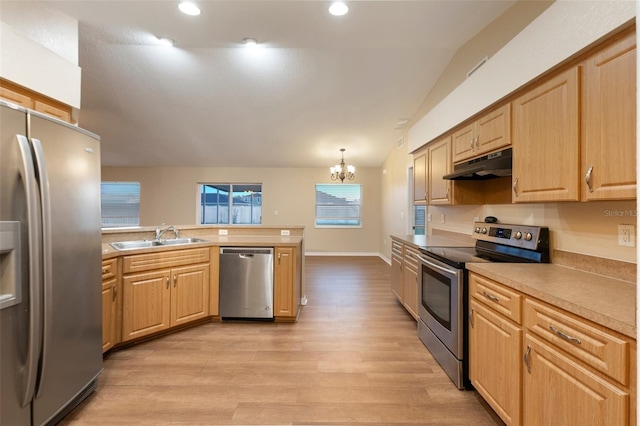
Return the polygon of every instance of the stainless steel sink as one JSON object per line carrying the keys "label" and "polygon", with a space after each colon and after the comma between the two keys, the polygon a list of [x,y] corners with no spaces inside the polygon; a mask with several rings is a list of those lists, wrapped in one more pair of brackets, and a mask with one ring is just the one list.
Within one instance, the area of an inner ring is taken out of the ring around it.
{"label": "stainless steel sink", "polygon": [[198,238],[175,238],[177,239],[155,240],[142,240],[126,241],[110,243],[112,247],[119,251],[136,249],[157,247],[190,244],[204,242],[208,241]]}
{"label": "stainless steel sink", "polygon": [[202,239],[196,238],[174,238],[176,239],[172,239],[160,240],[160,241],[162,245],[173,245],[190,244],[194,243],[207,242],[207,241]]}

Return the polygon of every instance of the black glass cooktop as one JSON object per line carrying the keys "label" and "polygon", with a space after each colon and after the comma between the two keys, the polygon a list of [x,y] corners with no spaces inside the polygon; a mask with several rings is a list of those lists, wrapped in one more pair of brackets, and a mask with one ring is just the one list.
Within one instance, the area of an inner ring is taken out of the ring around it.
{"label": "black glass cooktop", "polygon": [[421,249],[425,254],[433,257],[445,263],[458,268],[464,268],[464,264],[472,262],[477,263],[491,262],[492,260],[486,256],[478,253],[475,247],[426,247]]}

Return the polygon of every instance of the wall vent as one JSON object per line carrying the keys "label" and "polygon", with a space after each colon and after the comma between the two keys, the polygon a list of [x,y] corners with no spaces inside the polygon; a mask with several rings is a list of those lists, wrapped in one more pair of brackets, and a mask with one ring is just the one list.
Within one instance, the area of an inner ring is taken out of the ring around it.
{"label": "wall vent", "polygon": [[397,141],[396,144],[398,150],[404,146],[404,137],[400,137]]}
{"label": "wall vent", "polygon": [[482,66],[488,61],[488,56],[485,56],[481,61],[470,70],[467,74],[467,78],[468,78],[474,73]]}
{"label": "wall vent", "polygon": [[408,123],[410,121],[407,119],[399,119],[396,123],[394,127],[394,129],[399,130],[404,129]]}

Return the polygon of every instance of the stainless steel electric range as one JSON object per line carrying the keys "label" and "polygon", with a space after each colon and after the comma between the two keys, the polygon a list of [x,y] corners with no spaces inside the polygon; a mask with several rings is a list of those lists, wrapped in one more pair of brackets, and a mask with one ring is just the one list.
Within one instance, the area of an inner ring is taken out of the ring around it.
{"label": "stainless steel electric range", "polygon": [[474,247],[422,247],[418,274],[419,306],[418,335],[422,341],[459,389],[468,388],[468,329],[467,325],[468,309],[468,273],[464,265],[468,263],[492,262],[549,263],[549,231],[547,227],[521,225],[475,222],[472,235],[477,240]]}

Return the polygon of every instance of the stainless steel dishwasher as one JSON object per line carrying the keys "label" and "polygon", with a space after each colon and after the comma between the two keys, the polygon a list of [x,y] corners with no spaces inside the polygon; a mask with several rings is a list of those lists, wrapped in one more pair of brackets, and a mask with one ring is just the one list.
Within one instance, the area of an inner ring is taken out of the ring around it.
{"label": "stainless steel dishwasher", "polygon": [[257,247],[220,247],[220,275],[219,286],[220,290],[219,305],[219,314],[222,319],[274,319],[273,308],[273,284],[274,280],[273,265],[273,248]]}

